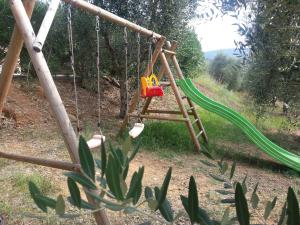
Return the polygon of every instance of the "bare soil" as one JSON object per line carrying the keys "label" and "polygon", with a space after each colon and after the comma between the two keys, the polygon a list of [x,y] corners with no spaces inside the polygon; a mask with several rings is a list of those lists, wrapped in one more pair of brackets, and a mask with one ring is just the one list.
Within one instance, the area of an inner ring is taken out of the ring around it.
{"label": "bare soil", "polygon": [[[16,116],[16,120],[4,118],[0,118],[0,151],[15,153],[50,159],[69,160],[67,152],[48,104],[37,82],[28,86],[24,81],[18,81],[13,83],[6,107],[12,108]],[[200,206],[208,210],[210,216],[215,219],[220,219],[228,205],[221,204],[220,200],[225,197],[216,193],[214,189],[221,189],[222,185],[210,177],[209,173],[218,173],[216,169],[203,164],[200,159],[207,160],[204,156],[193,153],[169,158],[161,158],[158,154],[141,151],[132,163],[130,170],[130,176],[141,164],[145,166],[144,186],[160,186],[168,168],[173,166],[173,174],[168,195],[175,211],[182,209],[180,202],[180,194],[187,195],[187,189],[190,175],[195,176],[198,186]],[[24,215],[24,213],[39,213],[30,197],[27,189],[21,192],[15,180],[16,175],[23,175],[38,174],[43,177],[53,186],[51,195],[55,196],[62,192],[64,196],[68,196],[65,177],[63,175],[63,171],[17,162],[0,159],[0,215],[4,215],[8,224],[94,224],[92,216],[84,215],[80,219],[61,221],[52,217],[47,221],[41,221]],[[268,170],[260,169],[246,163],[238,163],[237,172],[234,179],[240,181],[247,175],[247,182],[249,189],[247,196],[251,197],[251,191],[259,181],[258,195],[262,198],[258,208],[263,209],[267,201],[271,201],[274,196],[278,196],[277,207],[266,224],[275,224],[286,196],[288,186],[299,187],[299,176],[272,172]],[[101,96],[101,118],[103,129],[108,137],[113,139],[122,121],[118,118],[119,100],[118,89],[103,81]],[[97,105],[97,95],[79,87],[78,93],[79,101],[79,117],[81,121],[81,126],[95,131],[98,118]],[[56,83],[68,113],[75,126],[76,122],[76,113],[72,83],[68,81],[57,81]],[[124,215],[108,212],[113,224],[137,224],[149,219],[140,215]],[[155,99],[154,105],[160,108],[166,106],[174,109],[174,98],[168,94],[164,100]],[[263,210],[260,210],[260,216],[253,217],[253,222],[262,223]],[[182,218],[177,224],[188,224],[186,218]],[[234,207],[230,212],[234,214]],[[250,152],[252,147],[247,146]]]}

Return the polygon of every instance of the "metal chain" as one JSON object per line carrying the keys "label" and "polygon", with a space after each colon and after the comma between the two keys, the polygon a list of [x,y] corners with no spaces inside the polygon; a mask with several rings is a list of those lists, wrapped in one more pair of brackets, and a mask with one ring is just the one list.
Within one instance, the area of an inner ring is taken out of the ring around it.
{"label": "metal chain", "polygon": [[101,124],[101,96],[100,79],[100,36],[99,38],[100,24],[99,18],[100,17],[96,16],[96,25],[95,27],[97,42],[96,64],[97,68],[97,82],[98,100],[98,121],[97,126],[101,135],[102,135]]}
{"label": "metal chain", "polygon": [[76,80],[76,76],[74,64],[74,47],[73,43],[72,26],[72,19],[71,6],[69,6],[68,9],[68,14],[67,18],[68,22],[68,32],[69,42],[70,56],[70,60],[73,76],[73,80],[75,99],[76,114],[77,126],[77,132],[78,134],[80,130],[79,125],[79,115],[78,102],[78,98]]}
{"label": "metal chain", "polygon": [[128,28],[124,27],[124,37],[125,53],[125,79],[126,95],[126,105],[127,103],[126,110],[126,115],[128,115],[128,99],[129,101],[128,96],[128,82],[127,84],[128,80],[128,38],[127,29]]}
{"label": "metal chain", "polygon": [[149,40],[149,44],[148,55],[148,64],[149,62],[148,66],[150,67],[149,69],[151,70],[151,74],[153,74],[153,70],[152,59],[152,42],[153,38],[152,36]]}

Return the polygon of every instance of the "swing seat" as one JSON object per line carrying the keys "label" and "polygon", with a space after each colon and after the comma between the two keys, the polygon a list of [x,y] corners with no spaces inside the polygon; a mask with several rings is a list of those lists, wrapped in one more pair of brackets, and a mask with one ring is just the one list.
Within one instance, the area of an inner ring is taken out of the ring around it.
{"label": "swing seat", "polygon": [[129,131],[129,135],[133,138],[135,138],[139,136],[143,130],[144,128],[144,124],[142,123],[135,123],[133,128]]}
{"label": "swing seat", "polygon": [[155,74],[152,74],[148,77],[142,77],[141,80],[141,97],[150,97],[163,96],[164,94],[163,89],[160,85],[159,87],[159,82]]}
{"label": "swing seat", "polygon": [[87,144],[91,150],[96,148],[100,146],[102,143],[102,139],[104,143],[105,139],[105,136],[103,135],[93,135],[93,136],[88,142],[87,140]]}
{"label": "swing seat", "polygon": [[148,87],[146,88],[146,92],[145,96],[143,94],[142,97],[157,97],[157,96],[160,97],[164,95],[162,87],[158,86],[154,86],[152,87]]}

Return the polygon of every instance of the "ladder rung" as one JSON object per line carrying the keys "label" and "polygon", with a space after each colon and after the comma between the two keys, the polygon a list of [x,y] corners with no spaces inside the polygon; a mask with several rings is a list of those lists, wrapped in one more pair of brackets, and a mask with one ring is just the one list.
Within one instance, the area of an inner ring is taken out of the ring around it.
{"label": "ladder rung", "polygon": [[187,98],[187,96],[183,96],[180,98],[185,99]]}
{"label": "ladder rung", "polygon": [[203,132],[203,130],[201,130],[197,135],[196,137],[199,138],[199,137]]}
{"label": "ladder rung", "polygon": [[193,126],[196,122],[198,122],[199,119],[195,119],[192,123]]}
{"label": "ladder rung", "polygon": [[194,109],[194,107],[190,107],[190,108],[186,110],[189,111],[190,111]]}
{"label": "ladder rung", "polygon": [[162,82],[159,82],[161,86],[170,86],[171,85],[170,82],[164,81],[160,81]]}
{"label": "ladder rung", "polygon": [[176,55],[176,52],[164,49],[162,51],[165,53],[173,55]]}

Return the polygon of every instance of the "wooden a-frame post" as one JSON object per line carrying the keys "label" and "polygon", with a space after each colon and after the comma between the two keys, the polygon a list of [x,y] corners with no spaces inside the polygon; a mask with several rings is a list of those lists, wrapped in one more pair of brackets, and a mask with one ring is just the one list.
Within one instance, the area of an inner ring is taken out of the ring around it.
{"label": "wooden a-frame post", "polygon": [[[45,94],[59,126],[67,147],[70,156],[73,163],[79,163],[79,159],[77,147],[78,147],[78,141],[71,123],[65,108],[55,85],[48,66],[46,61],[42,52],[38,52],[33,49],[33,44],[36,37],[33,29],[29,19],[27,15],[21,0],[10,0],[9,3],[17,25],[21,33],[33,65]],[[110,224],[106,214],[105,210],[101,210],[93,214],[98,225],[106,225]],[[95,204],[92,199],[87,194],[87,199],[91,204]]]}
{"label": "wooden a-frame post", "polygon": [[[1,114],[7,97],[11,84],[13,75],[15,71],[16,67],[22,47],[23,47],[23,39],[21,34],[17,26],[15,26],[13,31],[8,49],[6,55],[0,76],[0,116]],[[24,7],[29,18],[31,18],[31,17],[34,7],[36,0],[25,0],[23,1]]]}

